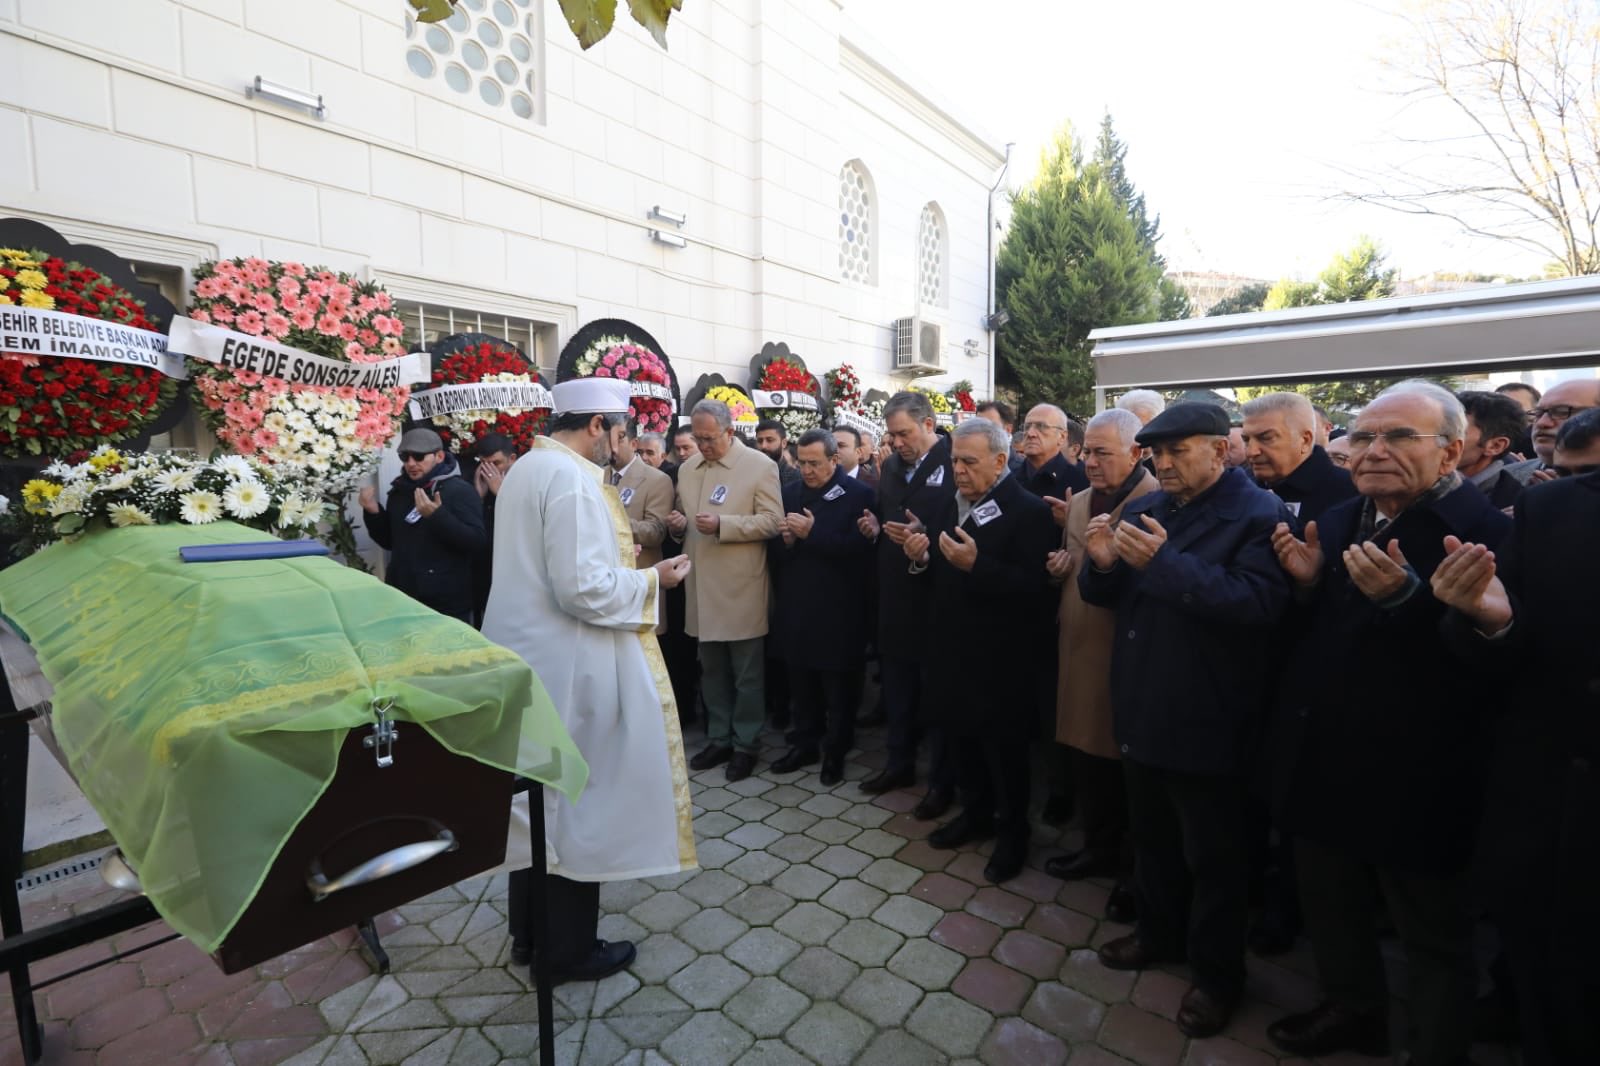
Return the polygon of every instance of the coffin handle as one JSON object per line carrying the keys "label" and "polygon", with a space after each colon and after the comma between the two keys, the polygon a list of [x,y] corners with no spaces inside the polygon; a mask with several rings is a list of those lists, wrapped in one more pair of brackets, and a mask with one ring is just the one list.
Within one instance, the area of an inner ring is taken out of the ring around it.
{"label": "coffin handle", "polygon": [[404,845],[369,859],[330,881],[322,870],[320,860],[313,860],[306,879],[306,885],[314,900],[319,902],[340,891],[359,886],[411,869],[441,854],[456,850],[458,843],[449,829],[438,826],[436,839]]}

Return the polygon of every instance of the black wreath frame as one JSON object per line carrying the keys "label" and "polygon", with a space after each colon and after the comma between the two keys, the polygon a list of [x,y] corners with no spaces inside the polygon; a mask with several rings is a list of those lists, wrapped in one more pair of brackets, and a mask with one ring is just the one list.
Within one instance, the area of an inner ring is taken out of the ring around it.
{"label": "black wreath frame", "polygon": [[635,324],[624,319],[596,319],[585,325],[573,334],[561,351],[556,370],[556,382],[563,382],[577,377],[576,364],[590,346],[604,336],[617,335],[647,348],[660,358],[668,370],[671,391],[677,406],[677,415],[687,413],[677,372],[670,358],[653,336]]}
{"label": "black wreath frame", "polygon": [[[76,261],[103,274],[144,303],[146,316],[158,332],[165,334],[178,311],[175,306],[155,287],[137,278],[128,260],[102,247],[86,244],[76,244],[47,225],[31,219],[10,217],[0,219],[0,247],[33,248],[70,262]],[[170,431],[180,422],[189,409],[188,381],[179,381],[173,401],[137,435],[118,442],[118,447],[134,451],[144,451],[153,436]]]}

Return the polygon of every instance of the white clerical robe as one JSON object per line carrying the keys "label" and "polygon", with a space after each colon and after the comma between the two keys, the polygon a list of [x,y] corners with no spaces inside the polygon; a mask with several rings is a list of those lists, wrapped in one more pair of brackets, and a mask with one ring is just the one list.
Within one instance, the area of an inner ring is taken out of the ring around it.
{"label": "white clerical robe", "polygon": [[[552,873],[577,881],[621,880],[677,872],[696,866],[685,754],[669,678],[653,632],[661,606],[655,569],[636,570],[630,524],[616,490],[604,485],[602,468],[542,435],[506,476],[497,498],[492,583],[482,630],[485,637],[519,654],[538,675],[589,768],[588,784],[575,804],[551,789],[544,790],[548,869]],[[505,869],[525,868],[532,862],[526,794],[515,800]]]}

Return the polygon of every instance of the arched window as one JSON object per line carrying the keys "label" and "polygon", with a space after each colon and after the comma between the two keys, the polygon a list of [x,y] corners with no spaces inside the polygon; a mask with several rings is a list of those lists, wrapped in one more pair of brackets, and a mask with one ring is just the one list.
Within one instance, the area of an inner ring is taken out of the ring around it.
{"label": "arched window", "polygon": [[845,280],[867,285],[876,284],[876,194],[870,175],[859,159],[844,164],[840,174],[839,201],[839,256],[840,276]]}
{"label": "arched window", "polygon": [[937,307],[948,307],[948,230],[943,213],[935,202],[929,202],[922,209],[918,230],[919,298],[921,303]]}

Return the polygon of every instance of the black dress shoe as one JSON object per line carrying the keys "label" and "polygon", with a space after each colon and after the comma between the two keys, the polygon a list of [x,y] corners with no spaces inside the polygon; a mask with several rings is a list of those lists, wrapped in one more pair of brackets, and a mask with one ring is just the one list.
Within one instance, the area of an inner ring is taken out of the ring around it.
{"label": "black dress shoe", "polygon": [[968,810],[934,830],[928,837],[929,846],[940,849],[955,849],[967,843],[987,839],[995,835],[995,826],[992,818],[975,816]]}
{"label": "black dress shoe", "polygon": [[1223,996],[1199,986],[1192,986],[1183,996],[1176,1018],[1176,1022],[1181,1031],[1193,1038],[1203,1038],[1217,1034],[1225,1028],[1239,1002],[1237,996]]}
{"label": "black dress shoe", "polygon": [[590,954],[573,965],[553,970],[551,976],[552,984],[559,984],[575,981],[599,981],[624,969],[636,959],[637,951],[633,943],[628,941],[609,942],[604,940],[597,940]]}
{"label": "black dress shoe", "polygon": [[1387,1017],[1382,1011],[1364,1010],[1333,1002],[1325,1002],[1310,1011],[1287,1016],[1267,1026],[1267,1034],[1274,1044],[1293,1055],[1305,1057],[1327,1056],[1347,1050],[1370,1056],[1387,1056],[1390,1046]]}
{"label": "black dress shoe", "polygon": [[837,785],[843,781],[843,760],[824,756],[818,780],[825,786],[830,787]]}
{"label": "black dress shoe", "polygon": [[1052,857],[1045,862],[1045,873],[1062,880],[1068,881],[1098,876],[1114,876],[1116,872],[1116,863],[1088,851],[1081,851]]}
{"label": "black dress shoe", "polygon": [[735,782],[749,777],[756,767],[757,759],[753,753],[740,751],[733,754],[728,763],[725,773],[727,782]]}
{"label": "black dress shoe", "polygon": [[816,749],[793,748],[771,764],[772,772],[781,774],[797,771],[818,761],[820,754]]}
{"label": "black dress shoe", "polygon": [[707,746],[690,759],[689,768],[695,771],[701,771],[713,768],[729,760],[733,754],[733,747],[713,744]]}
{"label": "black dress shoe", "polygon": [[521,966],[526,966],[530,964],[532,959],[532,950],[530,945],[523,942],[513,941],[511,946],[509,960],[512,965]]}
{"label": "black dress shoe", "polygon": [[1062,826],[1071,821],[1075,812],[1075,805],[1074,798],[1068,795],[1055,795],[1048,798],[1041,815],[1041,820],[1045,823],[1052,826]]}
{"label": "black dress shoe", "polygon": [[881,794],[901,788],[909,787],[915,783],[915,770],[909,767],[888,768],[862,781],[859,787],[862,792],[870,794]]}
{"label": "black dress shoe", "polygon": [[1098,949],[1098,960],[1108,968],[1119,970],[1142,970],[1165,961],[1172,961],[1169,954],[1159,951],[1139,938],[1136,933],[1107,942]]}
{"label": "black dress shoe", "polygon": [[947,812],[954,800],[953,789],[936,787],[932,786],[913,810],[913,817],[919,820],[928,821],[936,820]]}
{"label": "black dress shoe", "polygon": [[1132,924],[1137,921],[1138,913],[1137,899],[1132,889],[1125,885],[1119,883],[1114,886],[1109,894],[1105,905],[1104,916],[1108,920],[1124,924]]}
{"label": "black dress shoe", "polygon": [[997,842],[992,855],[983,872],[985,879],[994,884],[999,884],[1014,878],[1022,872],[1026,861],[1027,853],[1026,841],[1007,838],[1002,838]]}

